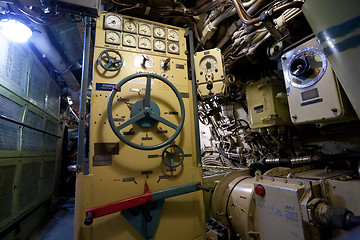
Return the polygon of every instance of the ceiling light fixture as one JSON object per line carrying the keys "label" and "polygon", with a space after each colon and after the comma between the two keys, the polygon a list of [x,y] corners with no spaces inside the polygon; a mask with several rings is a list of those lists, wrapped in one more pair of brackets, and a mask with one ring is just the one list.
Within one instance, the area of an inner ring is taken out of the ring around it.
{"label": "ceiling light fixture", "polygon": [[27,41],[32,35],[32,32],[30,28],[22,22],[15,19],[3,18],[0,22],[0,30],[5,36],[7,38],[12,41],[17,42],[23,43]]}

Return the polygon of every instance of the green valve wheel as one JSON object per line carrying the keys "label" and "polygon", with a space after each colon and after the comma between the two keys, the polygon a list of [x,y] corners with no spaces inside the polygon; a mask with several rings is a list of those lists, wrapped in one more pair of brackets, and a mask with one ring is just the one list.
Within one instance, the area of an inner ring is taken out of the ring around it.
{"label": "green valve wheel", "polygon": [[[184,153],[180,146],[176,145],[170,145],[165,148],[164,149],[162,153],[162,161],[166,166],[171,168],[175,168],[179,166],[183,163],[184,157]],[[177,148],[177,151],[175,152],[169,152],[168,149],[170,148]],[[180,161],[177,163],[175,163],[175,159],[178,155],[180,157]]]}
{"label": "green valve wheel", "polygon": [[[107,115],[110,126],[117,137],[126,144],[134,148],[141,150],[153,150],[161,148],[171,143],[179,134],[184,124],[185,116],[185,107],[180,93],[172,83],[165,78],[156,74],[150,73],[138,73],[129,76],[123,79],[118,83],[116,85],[110,93],[107,105]],[[112,107],[114,98],[117,92],[120,91],[121,87],[128,82],[134,79],[146,77],[146,83],[145,98],[138,101],[132,107],[130,118],[129,120],[117,126],[115,124],[113,117]],[[181,116],[179,125],[176,125],[160,116],[160,110],[157,104],[151,100],[151,81],[153,78],[161,81],[168,85],[177,97],[181,112]],[[131,124],[135,123],[142,128],[148,128],[153,126],[159,122],[162,123],[169,127],[173,128],[175,132],[170,138],[163,142],[156,145],[144,146],[133,142],[125,138],[120,131]]]}
{"label": "green valve wheel", "polygon": [[[116,71],[120,69],[123,65],[123,59],[121,54],[117,50],[107,49],[108,50],[104,50],[99,54],[98,58],[98,62],[102,68],[103,68],[108,71]],[[121,58],[118,60],[117,59],[110,56],[109,52],[115,53],[118,56]],[[106,57],[106,59],[104,62],[104,58]]]}

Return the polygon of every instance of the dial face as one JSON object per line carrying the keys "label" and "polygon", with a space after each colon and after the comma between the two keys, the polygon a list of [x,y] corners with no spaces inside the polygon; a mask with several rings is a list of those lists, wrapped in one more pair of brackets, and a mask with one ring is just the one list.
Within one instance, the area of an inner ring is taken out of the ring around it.
{"label": "dial face", "polygon": [[179,49],[180,51],[178,43],[169,43],[168,46],[168,52],[170,53],[179,54]]}
{"label": "dial face", "polygon": [[124,21],[124,31],[129,32],[137,33],[136,32],[136,24],[132,21]]}
{"label": "dial face", "polygon": [[120,43],[120,33],[118,32],[108,30],[107,29],[106,34],[105,42],[111,44],[115,44],[119,45]]}
{"label": "dial face", "polygon": [[143,23],[139,25],[139,34],[142,35],[151,36],[151,29],[150,25],[146,24],[143,24]]}
{"label": "dial face", "polygon": [[162,40],[154,40],[154,50],[157,51],[165,52],[166,50],[166,46],[164,41]]}
{"label": "dial face", "polygon": [[175,41],[179,41],[179,32],[176,30],[172,29],[168,29],[168,40]]}
{"label": "dial face", "polygon": [[305,88],[315,84],[315,83],[321,79],[326,70],[327,65],[326,58],[323,52],[317,48],[311,47],[305,48],[300,50],[293,55],[290,60],[288,64],[286,69],[287,75],[287,81],[293,86],[299,88]]}
{"label": "dial face", "polygon": [[139,37],[139,48],[147,49],[151,49],[152,47],[151,41],[150,38],[146,37]]}
{"label": "dial face", "polygon": [[105,18],[104,24],[104,28],[106,29],[121,30],[121,24],[122,26],[121,18],[119,16],[113,15],[106,15]]}
{"label": "dial face", "polygon": [[165,29],[163,27],[155,26],[154,29],[154,37],[161,38],[165,38]]}
{"label": "dial face", "polygon": [[217,62],[216,58],[210,55],[206,56],[204,56],[201,60],[199,66],[200,64],[200,71],[205,73],[208,74],[212,72],[218,71],[217,70]]}
{"label": "dial face", "polygon": [[125,46],[136,47],[136,37],[134,35],[130,34],[124,34],[123,37],[123,45]]}

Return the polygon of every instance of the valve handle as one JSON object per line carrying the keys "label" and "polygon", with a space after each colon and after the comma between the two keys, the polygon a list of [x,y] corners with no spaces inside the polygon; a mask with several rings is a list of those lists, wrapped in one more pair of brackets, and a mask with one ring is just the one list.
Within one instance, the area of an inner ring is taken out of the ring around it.
{"label": "valve handle", "polygon": [[[102,68],[103,68],[108,71],[116,71],[120,69],[123,65],[123,58],[119,51],[111,49],[106,49],[101,52],[98,57],[98,62]],[[120,57],[120,60],[117,60],[117,59],[110,56],[109,52],[115,53],[116,55]],[[104,55],[106,56],[106,60],[105,64],[103,63],[104,59],[103,60]]]}
{"label": "valve handle", "polygon": [[[185,107],[180,93],[172,83],[165,78],[156,74],[150,73],[136,73],[123,79],[114,87],[109,96],[107,107],[107,116],[111,128],[117,137],[126,144],[134,148],[141,150],[153,150],[161,148],[171,143],[179,134],[184,124],[185,118]],[[146,77],[146,83],[145,98],[136,102],[132,107],[130,119],[116,127],[115,124],[112,112],[112,106],[115,95],[124,84],[134,79],[143,77]],[[177,125],[167,120],[160,116],[160,110],[157,104],[151,100],[151,82],[152,78],[158,79],[168,85],[177,97],[181,112],[180,124]],[[126,139],[120,131],[121,130],[130,125],[135,123],[144,128],[150,127],[158,123],[158,121],[174,129],[175,133],[167,140],[157,145],[143,146]]]}
{"label": "valve handle", "polygon": [[[171,168],[175,168],[179,166],[183,163],[184,157],[184,153],[182,149],[177,145],[173,144],[171,145],[170,145],[165,148],[164,149],[162,153],[162,162],[167,166]],[[173,147],[174,147],[178,149],[179,150],[174,153],[168,151],[169,148]],[[180,161],[176,164],[175,165],[175,160],[174,162],[176,156],[180,155],[181,153]],[[167,160],[167,157],[170,161],[170,164]]]}

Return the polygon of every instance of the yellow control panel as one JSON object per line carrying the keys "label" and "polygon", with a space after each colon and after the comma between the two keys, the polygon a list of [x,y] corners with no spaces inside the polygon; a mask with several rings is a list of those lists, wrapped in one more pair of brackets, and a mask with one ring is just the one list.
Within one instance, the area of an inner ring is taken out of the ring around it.
{"label": "yellow control panel", "polygon": [[[91,107],[90,134],[89,175],[84,175],[81,171],[77,176],[76,194],[75,239],[146,239],[121,211],[94,219],[90,227],[84,224],[87,209],[138,196],[145,193],[145,181],[151,192],[178,187],[196,182],[201,182],[202,176],[201,166],[197,163],[192,86],[191,82],[188,78],[185,29],[111,13],[103,13],[97,20],[94,56]],[[158,222],[152,239],[196,239],[204,233],[205,227],[203,196],[200,190],[165,199]],[[147,225],[154,224],[150,220]],[[150,215],[154,211],[150,208]],[[136,217],[136,213],[131,213]]]}

